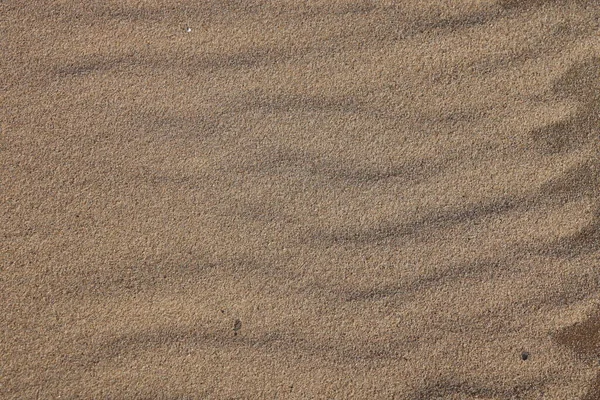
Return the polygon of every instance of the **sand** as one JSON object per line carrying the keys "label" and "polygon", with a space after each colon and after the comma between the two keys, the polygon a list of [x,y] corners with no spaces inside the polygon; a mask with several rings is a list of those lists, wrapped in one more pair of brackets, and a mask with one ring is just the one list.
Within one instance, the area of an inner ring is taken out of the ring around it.
{"label": "sand", "polygon": [[600,399],[600,1],[434,0],[389,1],[127,0],[3,0],[0,6],[0,399],[275,399]]}

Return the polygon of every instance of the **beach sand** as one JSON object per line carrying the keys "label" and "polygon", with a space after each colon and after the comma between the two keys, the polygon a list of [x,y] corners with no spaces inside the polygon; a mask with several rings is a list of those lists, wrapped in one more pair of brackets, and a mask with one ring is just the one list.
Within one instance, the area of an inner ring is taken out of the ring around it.
{"label": "beach sand", "polygon": [[6,399],[185,399],[361,398],[368,399],[600,399],[600,1],[432,0],[395,1],[110,0],[82,2],[65,0],[5,0],[0,5],[0,398]]}

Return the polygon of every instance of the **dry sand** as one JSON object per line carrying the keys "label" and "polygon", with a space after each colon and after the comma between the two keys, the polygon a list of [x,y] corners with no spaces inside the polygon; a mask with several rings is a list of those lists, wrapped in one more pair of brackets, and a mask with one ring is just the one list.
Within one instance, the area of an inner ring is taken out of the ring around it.
{"label": "dry sand", "polygon": [[600,316],[600,1],[438,0],[387,1],[115,0],[0,1],[0,203],[0,399],[60,398],[171,399],[189,398],[542,399],[600,399]]}

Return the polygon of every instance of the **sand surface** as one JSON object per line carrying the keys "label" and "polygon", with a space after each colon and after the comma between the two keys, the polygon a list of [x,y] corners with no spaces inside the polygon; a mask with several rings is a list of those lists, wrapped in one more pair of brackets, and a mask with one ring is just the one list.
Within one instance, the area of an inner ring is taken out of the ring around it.
{"label": "sand surface", "polygon": [[135,0],[2,0],[0,8],[0,399],[263,399],[600,399],[600,1],[438,0],[381,1]]}

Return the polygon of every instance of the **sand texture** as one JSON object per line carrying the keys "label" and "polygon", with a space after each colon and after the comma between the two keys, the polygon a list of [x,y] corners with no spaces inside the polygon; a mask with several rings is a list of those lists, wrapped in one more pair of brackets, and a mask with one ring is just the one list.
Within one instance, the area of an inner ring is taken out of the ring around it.
{"label": "sand texture", "polygon": [[0,399],[9,399],[525,399],[600,400],[600,0],[407,0],[403,1],[297,0],[2,0],[0,4]]}

